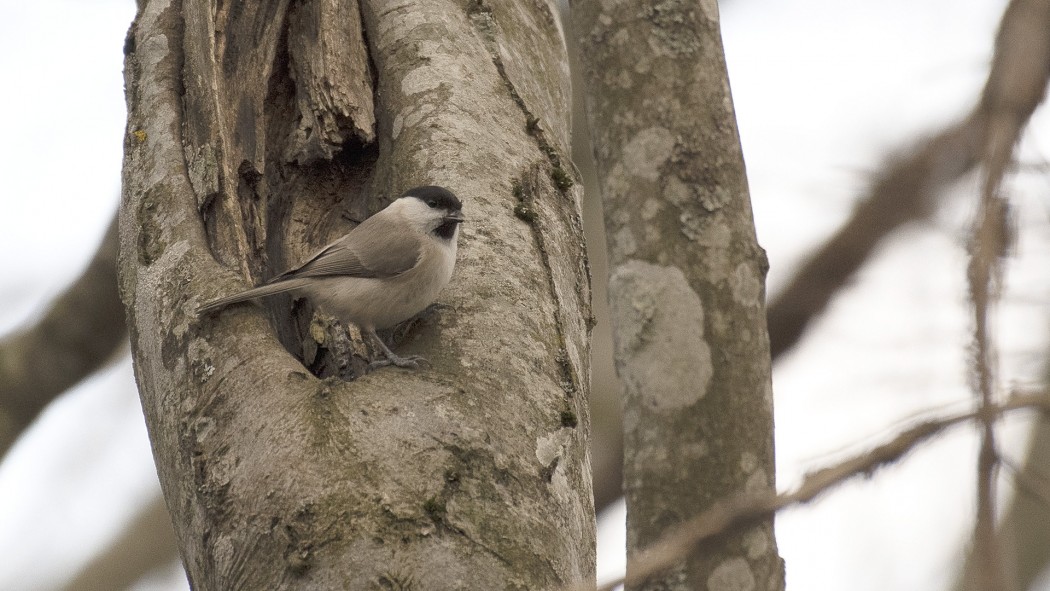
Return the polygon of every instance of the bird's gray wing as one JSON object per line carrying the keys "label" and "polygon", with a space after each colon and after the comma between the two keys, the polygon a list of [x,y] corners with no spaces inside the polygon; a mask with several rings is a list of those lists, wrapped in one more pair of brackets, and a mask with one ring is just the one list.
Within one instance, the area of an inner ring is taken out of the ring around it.
{"label": "bird's gray wing", "polygon": [[261,286],[204,304],[198,309],[199,314],[209,313],[231,304],[308,287],[313,277],[346,276],[368,278],[389,278],[409,270],[417,264],[421,253],[421,241],[410,233],[391,232],[390,224],[380,221],[373,221],[374,215],[342,238],[328,245],[299,267],[275,277]]}
{"label": "bird's gray wing", "polygon": [[198,314],[207,314],[232,304],[295,290],[303,288],[309,284],[310,279],[293,279],[263,285],[203,304],[198,309]]}
{"label": "bird's gray wing", "polygon": [[414,267],[420,258],[421,241],[410,233],[390,233],[390,225],[370,222],[374,218],[369,218],[345,236],[327,246],[301,266],[274,278],[273,282],[305,277],[346,276],[369,278],[389,278],[400,274]]}

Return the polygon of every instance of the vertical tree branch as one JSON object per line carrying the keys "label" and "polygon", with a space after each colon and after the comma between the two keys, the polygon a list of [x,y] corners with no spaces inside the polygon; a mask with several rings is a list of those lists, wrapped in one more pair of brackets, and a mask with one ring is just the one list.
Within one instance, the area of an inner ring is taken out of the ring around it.
{"label": "vertical tree branch", "polygon": [[[1034,109],[1044,99],[1050,69],[1050,0],[1013,0],[1006,9],[996,42],[996,57],[979,107],[986,113],[981,157],[984,179],[970,246],[969,286],[974,316],[974,353],[972,365],[975,393],[983,410],[991,408],[995,401],[995,359],[992,349],[988,313],[996,298],[1002,272],[1001,259],[1006,256],[1010,240],[1008,201],[1001,190],[1004,175],[1013,157],[1014,148]],[[986,411],[982,416],[981,447],[978,462],[977,513],[974,551],[982,564],[978,571],[978,588],[989,591],[1012,589],[1013,577],[1004,572],[1004,561],[997,543],[995,527],[995,490],[998,462],[995,447],[994,416]]]}
{"label": "vertical tree branch", "polygon": [[[610,298],[617,370],[625,385],[624,436],[629,565],[669,530],[731,494],[773,490],[772,402],[764,301],[765,255],[756,242],[745,175],[726,73],[716,3],[577,1],[572,3],[587,83],[590,129],[602,192],[610,260]],[[627,573],[627,589],[782,588],[784,576],[769,518],[736,530],[717,543],[698,548],[668,571],[654,577]]]}

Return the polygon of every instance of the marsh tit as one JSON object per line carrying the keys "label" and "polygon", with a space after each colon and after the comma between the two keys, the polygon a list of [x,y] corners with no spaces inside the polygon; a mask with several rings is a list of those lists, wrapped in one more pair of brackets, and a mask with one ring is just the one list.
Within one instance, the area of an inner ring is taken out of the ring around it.
{"label": "marsh tit", "polygon": [[415,368],[426,359],[418,356],[399,357],[376,335],[376,330],[390,328],[418,314],[433,302],[441,290],[450,280],[455,264],[460,223],[464,221],[461,202],[451,191],[437,186],[421,186],[410,190],[379,212],[365,220],[346,235],[325,247],[300,266],[284,273],[257,287],[207,303],[199,308],[198,314],[210,313],[231,304],[295,290],[309,297],[315,305],[346,322],[354,323],[380,347],[386,360],[374,361],[369,368],[388,365]]}

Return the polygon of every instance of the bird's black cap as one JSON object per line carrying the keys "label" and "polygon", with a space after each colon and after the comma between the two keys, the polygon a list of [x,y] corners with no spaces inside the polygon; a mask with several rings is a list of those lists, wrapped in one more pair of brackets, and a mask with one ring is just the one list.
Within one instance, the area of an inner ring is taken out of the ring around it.
{"label": "bird's black cap", "polygon": [[462,210],[462,204],[458,198],[450,191],[441,186],[422,186],[414,188],[406,192],[403,196],[410,196],[418,198],[432,208],[440,208],[452,212],[457,212]]}

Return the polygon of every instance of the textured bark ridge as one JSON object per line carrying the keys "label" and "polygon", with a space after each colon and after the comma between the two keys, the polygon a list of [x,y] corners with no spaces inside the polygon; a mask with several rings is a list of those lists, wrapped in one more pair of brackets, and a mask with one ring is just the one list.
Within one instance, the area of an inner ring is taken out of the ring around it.
{"label": "textured bark ridge", "polygon": [[321,159],[330,160],[346,141],[355,140],[365,144],[375,141],[372,81],[357,2],[333,0],[306,0],[294,6],[289,17],[288,39],[291,74],[296,86],[296,104],[301,118],[289,141],[285,159],[305,164]]}
{"label": "textured bark ridge", "polygon": [[[128,312],[136,373],[157,465],[191,583],[197,589],[547,589],[593,579],[594,523],[586,442],[589,291],[579,219],[579,194],[563,161],[568,143],[568,78],[561,32],[548,1],[316,0],[239,3],[161,0],[145,3],[128,37],[126,70],[129,111],[121,218],[121,290]],[[297,301],[283,300],[263,309],[245,304],[203,319],[194,312],[201,303],[282,271],[413,185],[446,185],[464,200],[466,216],[456,274],[439,301],[448,307],[416,324],[399,346],[399,353],[426,355],[434,367],[423,371],[382,370],[352,382],[316,378],[302,362],[311,331]]]}
{"label": "textured bark ridge", "polygon": [[[764,316],[765,254],[757,244],[721,42],[716,1],[667,0],[659,2],[576,0],[572,4],[587,82],[591,134],[602,192],[610,258],[610,295],[617,370],[625,385],[625,488],[628,512],[628,556],[637,556],[674,526],[703,511],[719,499],[740,493],[772,490],[774,479],[769,345]],[[783,587],[783,573],[770,521],[700,548],[673,571],[643,581],[627,572],[628,589],[776,590]]]}

